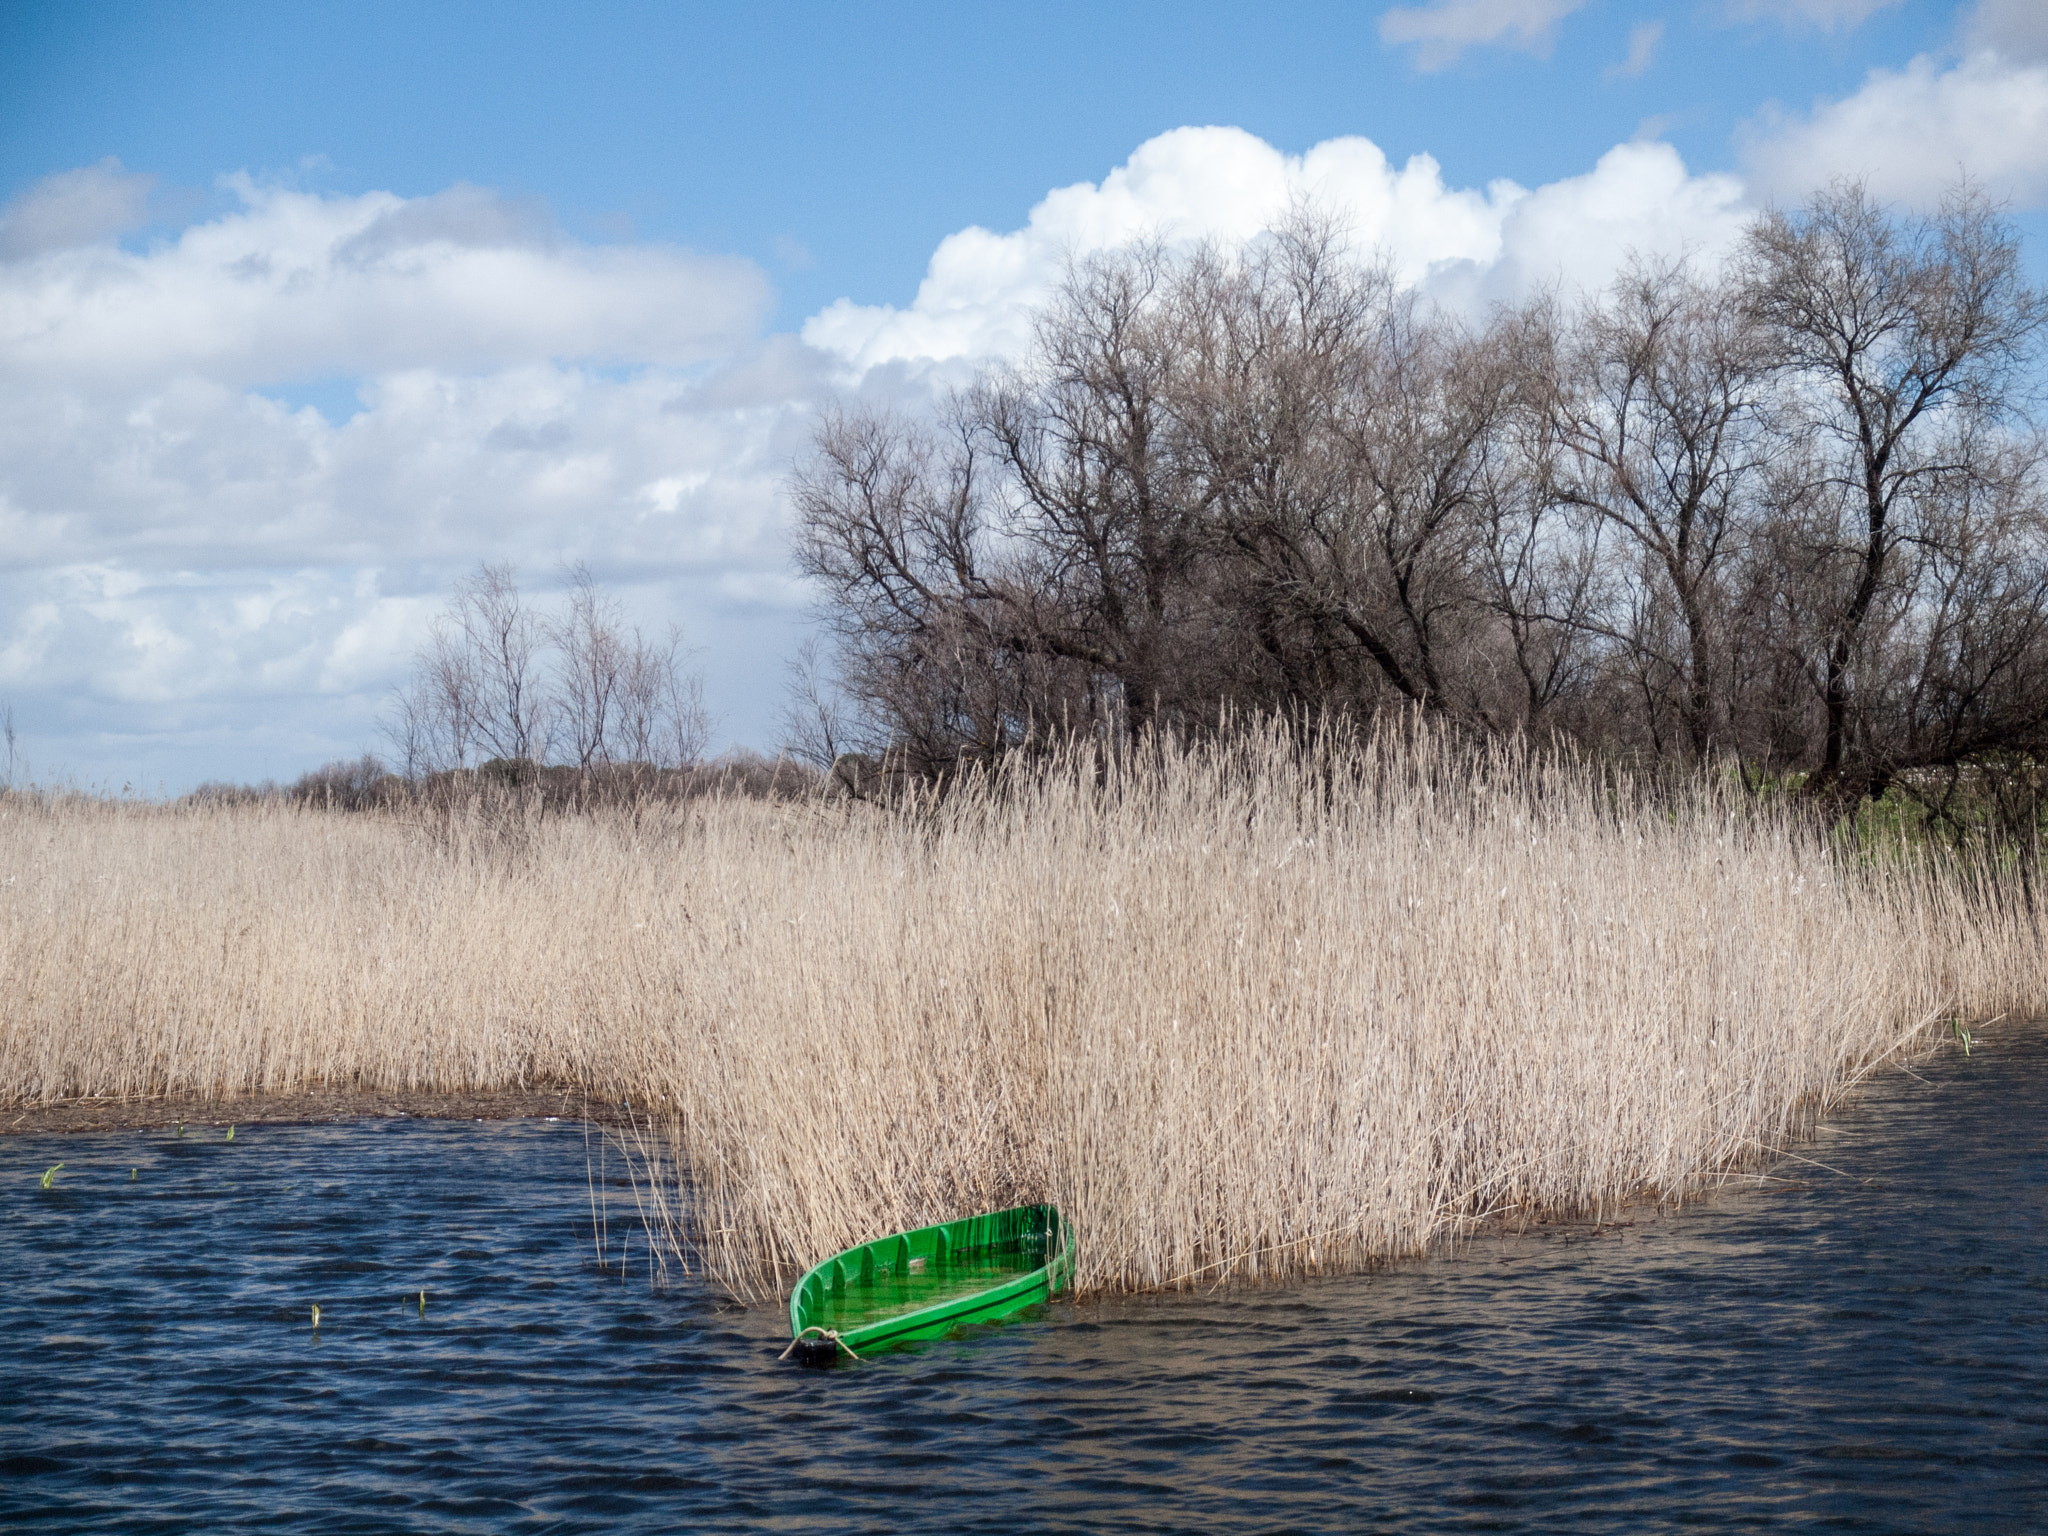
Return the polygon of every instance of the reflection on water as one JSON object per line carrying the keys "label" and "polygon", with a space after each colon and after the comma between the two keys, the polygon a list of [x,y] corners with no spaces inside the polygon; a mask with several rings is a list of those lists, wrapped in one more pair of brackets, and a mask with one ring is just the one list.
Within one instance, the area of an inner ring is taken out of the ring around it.
{"label": "reflection on water", "polygon": [[[2048,1037],[2033,1032],[1887,1079],[1759,1191],[1615,1228],[1494,1241],[1394,1273],[1267,1291],[1054,1305],[1014,1322],[830,1372],[776,1364],[787,1326],[780,1307],[725,1311],[690,1285],[652,1292],[638,1243],[625,1280],[592,1264],[583,1137],[573,1125],[406,1123],[242,1130],[234,1142],[142,1134],[0,1139],[0,1525],[25,1530],[563,1531],[640,1529],[1408,1531],[1742,1529],[2048,1531]],[[612,1193],[611,1248],[630,1224]]]}

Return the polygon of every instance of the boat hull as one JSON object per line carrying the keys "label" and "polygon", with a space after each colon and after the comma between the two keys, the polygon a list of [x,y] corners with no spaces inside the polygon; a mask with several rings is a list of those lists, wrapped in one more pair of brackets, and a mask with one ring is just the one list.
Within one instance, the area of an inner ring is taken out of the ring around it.
{"label": "boat hull", "polygon": [[1051,1205],[1030,1205],[966,1218],[884,1237],[837,1254],[809,1270],[791,1291],[789,1309],[792,1338],[833,1337],[855,1354],[943,1336],[962,1325],[991,1322],[1051,1298],[1072,1281],[1072,1235]]}

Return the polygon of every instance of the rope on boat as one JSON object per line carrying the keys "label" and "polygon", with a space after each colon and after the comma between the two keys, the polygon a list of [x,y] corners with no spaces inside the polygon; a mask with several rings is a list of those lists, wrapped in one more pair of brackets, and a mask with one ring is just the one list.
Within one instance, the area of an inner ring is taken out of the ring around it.
{"label": "rope on boat", "polygon": [[811,1325],[800,1332],[777,1359],[786,1360],[809,1335],[814,1334],[831,1341],[851,1357],[857,1360],[861,1358],[843,1338],[837,1330],[829,1330],[816,1325]]}

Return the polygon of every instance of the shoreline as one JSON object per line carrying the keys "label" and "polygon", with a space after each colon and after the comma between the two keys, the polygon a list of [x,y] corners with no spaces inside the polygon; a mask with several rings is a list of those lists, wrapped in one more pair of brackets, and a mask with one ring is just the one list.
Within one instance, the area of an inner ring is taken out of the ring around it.
{"label": "shoreline", "polygon": [[362,1119],[418,1118],[456,1120],[497,1120],[550,1117],[612,1123],[620,1118],[606,1100],[590,1098],[581,1087],[550,1085],[526,1089],[441,1090],[418,1091],[341,1088],[299,1089],[229,1098],[154,1098],[88,1097],[0,1106],[0,1135],[66,1134],[98,1131],[172,1129],[177,1124],[212,1127],[264,1124],[323,1124]]}

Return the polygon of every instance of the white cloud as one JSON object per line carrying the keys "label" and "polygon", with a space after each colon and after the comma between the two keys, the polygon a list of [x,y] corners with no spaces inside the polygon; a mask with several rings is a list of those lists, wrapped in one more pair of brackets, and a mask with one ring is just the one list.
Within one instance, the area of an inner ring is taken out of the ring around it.
{"label": "white cloud", "polygon": [[[562,562],[586,559],[607,583],[631,590],[637,615],[653,628],[680,620],[694,643],[718,646],[728,625],[750,632],[752,655],[731,656],[712,693],[744,740],[772,727],[776,653],[795,621],[782,602],[749,604],[731,578],[776,583],[788,567],[778,488],[821,389],[821,363],[786,341],[779,385],[741,400],[722,397],[730,382],[649,370],[622,380],[547,362],[472,376],[422,368],[369,381],[365,408],[341,426],[251,394],[187,379],[130,400],[62,396],[0,413],[0,531],[11,556],[0,580],[0,696],[23,704],[23,722],[56,709],[103,721],[130,718],[144,705],[174,733],[225,710],[251,725],[280,714],[305,721],[298,761],[199,772],[289,772],[374,741],[374,717],[454,575],[485,558],[512,560],[535,588],[559,585]],[[65,761],[90,761],[75,742]]]}
{"label": "white cloud", "polygon": [[[738,695],[737,728],[763,736],[774,707],[748,715],[792,618],[782,603],[745,603],[726,578],[777,579],[787,566],[777,490],[828,364],[792,339],[759,340],[768,284],[746,263],[652,246],[590,247],[565,238],[540,209],[461,186],[429,198],[309,196],[236,182],[241,207],[138,252],[109,243],[139,205],[137,180],[108,165],[48,181],[13,204],[1,226],[24,254],[0,267],[0,690],[45,767],[170,777],[290,773],[374,741],[373,717],[453,576],[482,558],[514,560],[537,586],[557,582],[562,561],[584,558],[656,627],[672,618],[731,663],[728,628],[753,649],[712,692]],[[328,415],[275,399],[293,380],[350,381],[351,408]],[[227,762],[200,762],[239,739],[249,750]]]}
{"label": "white cloud", "polygon": [[1820,103],[1804,117],[1769,110],[1745,127],[1744,156],[1757,190],[1789,202],[1840,175],[1865,178],[1876,196],[1924,205],[1934,200],[1963,173],[1983,183],[1993,194],[2030,207],[2048,201],[2048,63],[2028,63],[1983,49],[1953,64],[1922,54],[1901,71],[1873,70],[1857,93],[1838,101]]}
{"label": "white cloud", "polygon": [[1972,46],[1996,51],[2013,60],[2048,60],[2048,7],[2039,0],[1980,0],[1966,24],[1966,36]]}
{"label": "white cloud", "polygon": [[1051,192],[1031,211],[1025,228],[1003,235],[973,226],[941,241],[913,303],[906,309],[839,301],[804,323],[803,339],[865,368],[889,360],[1014,355],[1029,341],[1031,314],[1057,283],[1068,255],[1109,250],[1156,232],[1176,241],[1242,243],[1267,228],[1299,193],[1350,216],[1363,244],[1387,246],[1412,281],[1424,275],[1431,263],[1483,253],[1495,241],[1503,203],[1521,190],[1503,182],[1483,193],[1447,191],[1434,160],[1418,155],[1396,171],[1375,144],[1359,137],[1332,140],[1291,158],[1252,135],[1235,128],[1181,128],[1150,139],[1099,184],[1082,183]]}
{"label": "white cloud", "polygon": [[10,261],[89,244],[129,231],[143,222],[148,197],[156,178],[124,171],[117,158],[109,157],[96,164],[46,177],[0,211],[0,261]]}
{"label": "white cloud", "polygon": [[585,246],[565,237],[538,208],[461,186],[429,198],[315,196],[236,183],[240,206],[139,251],[111,243],[143,193],[115,166],[37,189],[7,212],[24,254],[0,265],[0,701],[12,702],[32,762],[117,783],[284,776],[375,743],[374,718],[452,577],[484,558],[510,560],[540,589],[558,581],[562,561],[585,558],[647,624],[684,623],[733,740],[772,745],[782,659],[800,634],[804,589],[789,574],[780,487],[819,400],[833,387],[910,400],[1020,346],[1066,259],[1161,231],[1174,240],[1252,241],[1300,197],[1328,206],[1425,290],[1475,308],[1550,281],[1602,283],[1629,249],[1718,251],[1740,226],[1743,200],[1731,177],[1694,176],[1664,143],[1620,145],[1584,174],[1539,187],[1451,188],[1427,155],[1395,167],[1365,138],[1334,139],[1293,157],[1236,128],[1187,128],[1150,140],[1101,180],[1051,191],[1014,231],[964,230],[940,243],[915,300],[901,309],[840,301],[810,318],[799,337],[758,337],[766,281],[748,265],[652,246]]}
{"label": "white cloud", "polygon": [[582,246],[555,235],[542,212],[466,186],[414,201],[386,193],[327,198],[231,180],[243,207],[224,217],[189,227],[175,241],[139,253],[88,240],[105,228],[114,196],[104,167],[53,178],[15,202],[2,225],[42,244],[0,270],[0,371],[8,376],[132,385],[181,371],[233,386],[420,366],[478,369],[544,357],[677,365],[722,355],[754,332],[770,298],[765,277],[744,261],[649,246]]}
{"label": "white cloud", "polygon": [[1029,342],[1031,314],[1057,284],[1068,256],[1112,249],[1153,232],[1179,242],[1252,240],[1303,197],[1343,218],[1359,248],[1386,252],[1404,279],[1468,304],[1509,297],[1556,278],[1586,286],[1604,284],[1630,249],[1712,251],[1730,243],[1744,216],[1740,184],[1728,176],[1693,177],[1669,145],[1641,142],[1612,149],[1590,173],[1529,191],[1503,180],[1482,190],[1448,188],[1434,159],[1418,155],[1396,169],[1372,141],[1355,137],[1330,140],[1291,157],[1238,128],[1183,128],[1150,139],[1101,182],[1058,189],[1032,209],[1024,228],[1004,235],[973,227],[942,240],[913,302],[905,308],[837,302],[805,322],[803,339],[863,370],[887,362],[1014,356]]}
{"label": "white cloud", "polygon": [[1631,29],[1627,56],[1624,60],[1610,67],[1604,72],[1607,78],[1633,78],[1641,76],[1652,64],[1665,31],[1665,24],[1661,21],[1640,23]]}
{"label": "white cloud", "polygon": [[1379,28],[1382,40],[1391,45],[1419,44],[1415,65],[1426,72],[1440,69],[1455,61],[1466,47],[1498,44],[1542,55],[1549,53],[1557,22],[1583,7],[1587,0],[1432,0],[1422,7],[1398,7],[1383,14]]}
{"label": "white cloud", "polygon": [[1727,12],[1735,20],[1772,20],[1791,26],[1809,27],[1832,32],[1852,30],[1877,12],[1899,6],[1904,0],[1728,0]]}
{"label": "white cloud", "polygon": [[1545,285],[1560,283],[1569,289],[1592,290],[1607,284],[1632,252],[1670,257],[1690,254],[1711,264],[1732,249],[1753,212],[1739,179],[1725,174],[1692,175],[1672,146],[1659,142],[1633,142],[1608,150],[1589,173],[1546,184],[1506,207],[1496,249],[1491,259],[1439,266],[1423,286],[1445,300],[1474,308],[1484,301],[1514,301]]}

